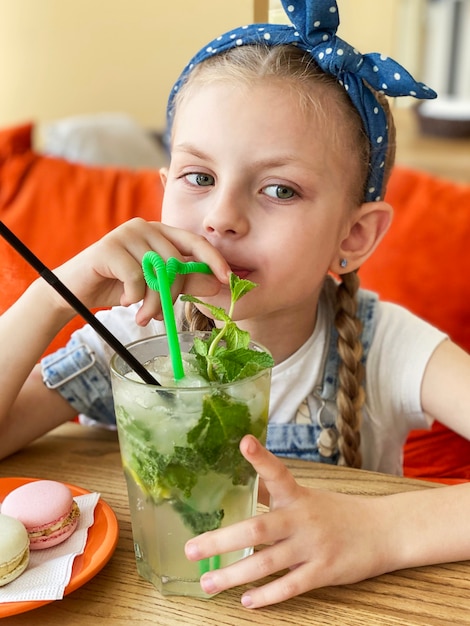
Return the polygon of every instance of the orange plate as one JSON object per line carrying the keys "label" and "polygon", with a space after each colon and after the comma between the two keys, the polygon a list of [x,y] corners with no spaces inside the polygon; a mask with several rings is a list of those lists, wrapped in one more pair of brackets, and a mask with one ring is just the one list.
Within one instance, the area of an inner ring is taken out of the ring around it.
{"label": "orange plate", "polygon": [[[94,523],[88,530],[88,535],[84,553],[75,558],[69,583],[65,589],[64,595],[69,594],[87,582],[101,570],[111,557],[117,545],[119,530],[117,519],[112,509],[100,497],[94,511]],[[46,601],[29,601],[0,603],[0,618],[10,616],[31,610],[52,602],[52,600]],[[14,477],[12,478],[0,478],[0,503],[9,492],[22,485],[38,479]],[[91,492],[79,487],[65,483],[71,491],[73,496],[83,495]]]}

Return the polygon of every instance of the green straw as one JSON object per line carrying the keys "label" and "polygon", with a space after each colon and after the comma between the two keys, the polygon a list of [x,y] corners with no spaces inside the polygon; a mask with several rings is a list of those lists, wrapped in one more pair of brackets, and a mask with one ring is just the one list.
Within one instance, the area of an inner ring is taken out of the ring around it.
{"label": "green straw", "polygon": [[209,571],[215,570],[220,568],[220,555],[216,555],[209,558],[202,559],[198,561],[199,567],[199,572],[200,576]]}
{"label": "green straw", "polygon": [[143,255],[142,264],[144,277],[149,288],[159,292],[166,331],[168,339],[169,351],[175,381],[184,378],[184,371],[176,324],[172,297],[170,288],[178,274],[200,273],[211,274],[212,270],[207,264],[198,262],[183,262],[171,256],[166,263],[159,254],[153,251],[148,251]]}
{"label": "green straw", "polygon": [[[207,264],[199,262],[183,262],[173,257],[169,258],[166,263],[160,255],[153,251],[149,251],[144,254],[142,261],[142,267],[145,280],[149,288],[159,292],[164,320],[168,339],[169,350],[175,381],[184,378],[184,372],[179,342],[170,287],[173,283],[177,274],[199,273],[212,274],[212,270]],[[220,568],[220,554],[198,561],[200,577],[208,571]]]}

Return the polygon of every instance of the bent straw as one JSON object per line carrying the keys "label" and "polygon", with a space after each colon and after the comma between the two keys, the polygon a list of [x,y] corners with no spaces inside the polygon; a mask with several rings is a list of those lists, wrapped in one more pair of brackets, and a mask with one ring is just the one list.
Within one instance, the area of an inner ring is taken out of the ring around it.
{"label": "bent straw", "polygon": [[199,570],[200,576],[209,571],[212,571],[220,568],[220,555],[215,555],[215,556],[208,558],[203,559],[198,561],[199,566]]}
{"label": "bent straw", "polygon": [[170,287],[178,273],[185,274],[197,272],[211,274],[212,270],[207,264],[198,262],[183,262],[171,256],[166,263],[157,252],[149,251],[144,254],[142,261],[142,266],[145,279],[149,288],[159,292],[168,341],[170,357],[173,370],[174,380],[181,380],[184,376],[184,371],[180,348],[171,292]]}
{"label": "bent straw", "polygon": [[114,350],[138,375],[145,383],[160,386],[160,384],[148,371],[125,347],[93,314],[58,278],[53,272],[46,267],[22,241],[18,239],[14,233],[0,220],[0,234],[39,274],[47,282],[69,303],[72,307]]}
{"label": "bent straw", "polygon": [[[184,378],[184,373],[172,299],[170,288],[177,274],[201,273],[212,274],[212,270],[206,263],[190,261],[185,263],[171,256],[166,263],[159,254],[153,251],[149,251],[144,254],[142,261],[142,266],[144,277],[149,288],[159,292],[167,335],[170,355],[175,381]],[[198,561],[200,576],[209,571],[220,568],[220,554]]]}

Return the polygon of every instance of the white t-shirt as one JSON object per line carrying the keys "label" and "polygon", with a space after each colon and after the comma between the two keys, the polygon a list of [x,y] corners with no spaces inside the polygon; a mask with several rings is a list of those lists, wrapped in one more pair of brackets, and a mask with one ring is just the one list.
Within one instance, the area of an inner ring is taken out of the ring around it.
{"label": "white t-shirt", "polygon": [[[430,357],[438,345],[445,339],[446,335],[400,306],[389,303],[379,302],[377,320],[374,337],[367,356],[365,389],[366,395],[361,432],[361,448],[364,469],[394,474],[402,474],[403,446],[407,436],[411,430],[429,428],[432,422],[431,418],[423,413],[421,406],[421,386],[425,369]],[[323,379],[322,367],[329,342],[329,325],[327,315],[327,305],[321,300],[314,333],[300,349],[283,362],[273,368],[270,404],[270,423],[287,423],[293,420],[299,405],[312,389],[320,386]]]}
{"label": "white t-shirt", "polygon": [[[377,319],[374,337],[368,353],[366,365],[366,399],[361,430],[361,447],[364,469],[394,474],[402,474],[403,445],[409,432],[414,429],[428,428],[432,420],[422,412],[420,397],[422,380],[427,363],[434,350],[447,336],[400,306],[379,301],[377,309]],[[280,424],[292,422],[300,404],[313,389],[321,385],[323,378],[323,362],[328,348],[332,305],[324,291],[320,300],[315,331],[301,348],[287,359],[273,368],[270,407],[270,423]],[[101,311],[97,315],[106,327],[125,344],[136,340],[165,332],[163,323],[153,320],[145,327],[138,327],[134,320],[139,304],[128,307],[116,307],[108,311]],[[79,340],[88,345],[98,359],[107,367],[112,353],[111,349],[88,325],[73,333]]]}

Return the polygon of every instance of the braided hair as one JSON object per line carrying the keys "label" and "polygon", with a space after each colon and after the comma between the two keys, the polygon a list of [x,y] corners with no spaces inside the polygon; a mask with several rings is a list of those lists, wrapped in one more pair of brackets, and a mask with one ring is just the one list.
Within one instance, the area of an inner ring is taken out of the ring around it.
{"label": "braided hair", "polygon": [[[363,349],[361,340],[362,324],[357,315],[357,293],[360,283],[357,269],[352,272],[343,274],[337,286],[336,299],[336,311],[334,323],[338,333],[338,350],[341,360],[338,373],[339,383],[336,401],[338,411],[337,426],[339,437],[338,445],[342,461],[348,466],[358,468],[362,466],[360,431],[363,405],[365,401],[365,392],[364,387],[365,369],[362,362]],[[385,97],[377,94],[388,117],[389,146],[385,166],[384,187],[381,191],[382,199],[395,159],[395,128],[390,108]]]}

